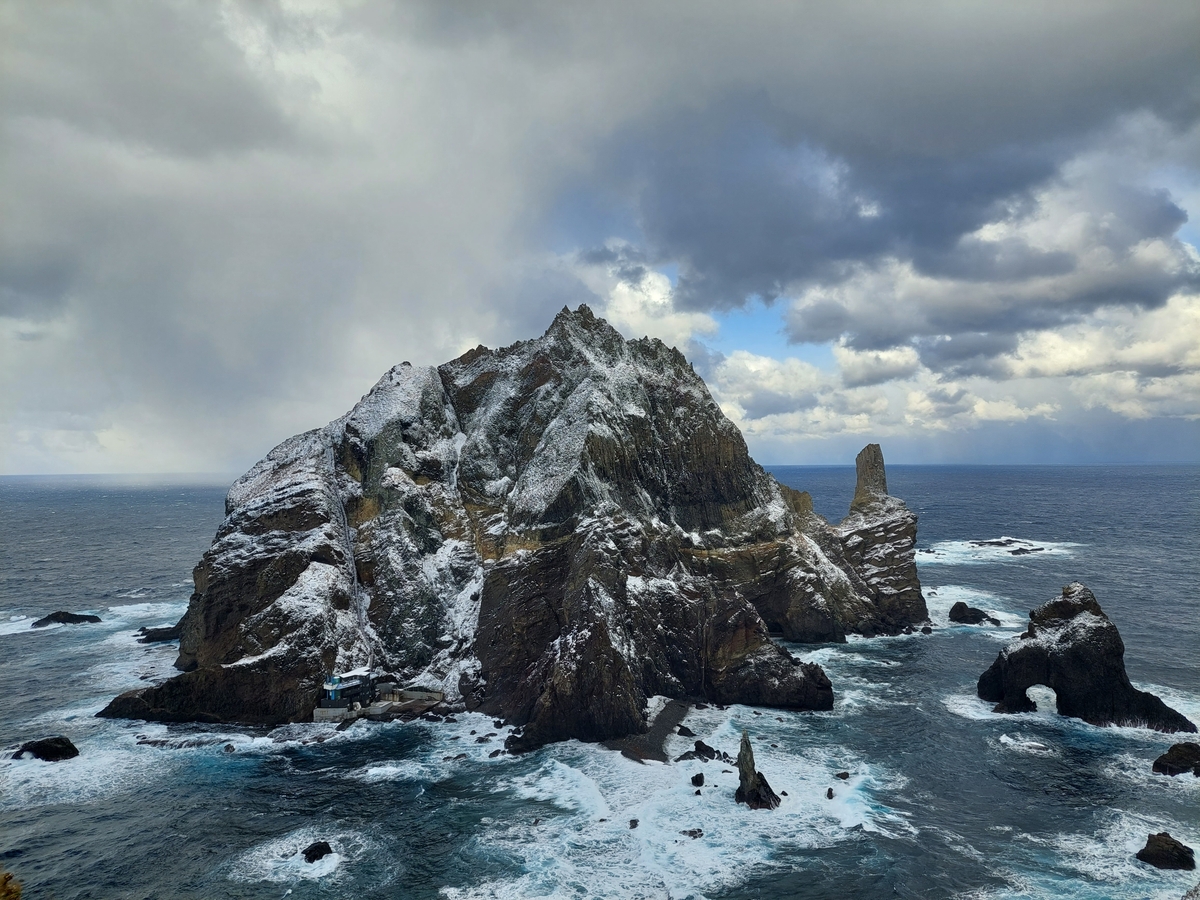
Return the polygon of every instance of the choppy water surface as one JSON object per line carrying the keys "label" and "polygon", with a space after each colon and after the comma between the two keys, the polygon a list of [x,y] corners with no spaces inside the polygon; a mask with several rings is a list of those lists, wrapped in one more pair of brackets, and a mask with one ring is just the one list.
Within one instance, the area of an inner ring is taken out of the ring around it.
{"label": "choppy water surface", "polygon": [[[211,487],[123,485],[112,481],[0,479],[0,747],[58,732],[72,737],[82,756],[64,763],[0,761],[0,864],[21,876],[32,896],[81,897],[700,897],[719,898],[949,897],[1178,898],[1197,874],[1157,872],[1132,858],[1149,832],[1164,830],[1200,849],[1200,780],[1151,776],[1150,763],[1172,738],[1136,729],[1097,729],[1047,712],[999,716],[974,697],[974,681],[1024,623],[1027,611],[1074,578],[1090,585],[1124,636],[1131,678],[1200,722],[1200,468],[889,468],[889,487],[920,514],[920,570],[936,631],[930,635],[791,648],[827,668],[838,696],[832,713],[800,714],[736,707],[692,712],[686,723],[709,743],[733,753],[742,727],[751,731],[760,768],[786,797],[777,812],[750,811],[731,802],[737,776],[720,763],[642,766],[597,747],[572,742],[520,757],[487,758],[505,733],[484,716],[460,715],[457,725],[361,725],[329,738],[317,725],[268,730],[114,722],[92,718],[113,694],[169,673],[174,647],[136,645],[133,630],[177,620],[190,592],[190,572],[221,520],[223,490]],[[853,495],[853,469],[781,467],[773,471],[784,483],[812,491],[817,510],[838,519]],[[949,626],[945,614],[958,598],[997,613],[1001,627]],[[32,619],[58,608],[99,614],[103,624],[30,630]],[[296,853],[317,838],[329,840],[337,854],[309,866]],[[1003,537],[1044,549],[1022,556],[969,542]],[[700,797],[689,781],[696,770],[707,775]],[[674,754],[690,742],[672,737]]]}

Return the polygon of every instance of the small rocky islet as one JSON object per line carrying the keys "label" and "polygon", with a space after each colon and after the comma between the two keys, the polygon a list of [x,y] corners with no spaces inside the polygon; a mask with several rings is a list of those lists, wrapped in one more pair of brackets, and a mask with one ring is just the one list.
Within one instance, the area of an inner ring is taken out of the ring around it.
{"label": "small rocky islet", "polygon": [[[781,485],[750,458],[744,441],[685,358],[656,339],[627,340],[583,306],[561,311],[543,337],[496,350],[479,347],[439,367],[395,366],[345,417],[281,443],[229,489],[224,522],[194,572],[195,592],[178,625],[141,632],[141,642],[180,640],[177,677],[115,697],[99,716],[163,721],[278,725],[309,720],[328,673],[370,666],[414,687],[442,692],[446,712],[475,709],[512,726],[506,747],[516,753],[568,738],[604,742],[634,758],[660,758],[666,733],[693,734],[680,723],[689,702],[812,710],[832,710],[835,687],[820,666],[798,661],[774,639],[813,643],[932,631],[915,564],[917,516],[888,492],[882,451],[872,443],[856,459],[857,485],[848,516],[835,524],[814,513],[810,496]],[[1186,718],[1128,682],[1119,635],[1087,587],[1075,582],[1030,615],[1029,631],[1007,646],[979,680],[978,695],[1006,713],[1033,710],[1025,690],[1040,683],[1055,688],[1059,712],[1095,724],[1142,724],[1163,731],[1196,731]],[[676,761],[718,759],[737,766],[739,802],[769,810],[782,801],[755,767],[748,732],[736,760],[700,741]],[[992,614],[957,603],[949,618],[960,624],[1001,624]],[[665,724],[648,720],[647,699],[655,694],[676,699]],[[1013,556],[1043,551],[1043,547],[1003,546]]]}

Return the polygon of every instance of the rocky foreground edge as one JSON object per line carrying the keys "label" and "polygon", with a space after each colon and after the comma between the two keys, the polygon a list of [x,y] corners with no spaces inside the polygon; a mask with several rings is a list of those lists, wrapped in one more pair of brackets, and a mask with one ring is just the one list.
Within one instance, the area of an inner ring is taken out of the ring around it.
{"label": "rocky foreground edge", "polygon": [[1100,726],[1112,725],[1145,727],[1162,732],[1196,732],[1196,725],[1153,694],[1133,688],[1124,665],[1125,647],[1117,629],[1104,612],[1090,589],[1075,581],[1062,589],[1062,594],[1030,612],[1029,629],[1001,650],[996,660],[978,680],[977,691],[979,698],[996,704],[995,712],[1014,713],[1036,711],[1036,705],[1027,695],[1028,688],[1041,684],[1055,690],[1058,713]]}
{"label": "rocky foreground edge", "polygon": [[626,340],[585,306],[560,312],[543,337],[496,350],[479,347],[440,367],[395,366],[345,417],[281,443],[230,488],[225,520],[194,573],[195,591],[180,624],[179,676],[117,697],[99,715],[169,721],[220,721],[272,724],[309,719],[326,674],[370,663],[414,685],[444,691],[450,703],[504,717],[523,728],[517,750],[567,738],[598,740],[645,730],[647,696],[660,695],[799,709],[831,709],[833,688],[819,666],[798,662],[771,637],[810,642],[843,641],[847,634],[896,634],[928,620],[914,561],[917,516],[888,494],[882,452],[872,444],[858,456],[858,486],[848,517],[833,525],[814,513],[810,496],[781,485],[750,458],[744,440],[681,353],[654,339]]}

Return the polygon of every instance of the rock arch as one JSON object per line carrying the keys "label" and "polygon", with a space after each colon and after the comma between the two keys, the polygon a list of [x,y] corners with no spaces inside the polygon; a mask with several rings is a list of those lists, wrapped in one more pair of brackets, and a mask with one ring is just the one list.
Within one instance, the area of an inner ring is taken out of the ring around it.
{"label": "rock arch", "polygon": [[1005,713],[1030,712],[1037,708],[1026,692],[1035,685],[1044,685],[1055,691],[1057,712],[1099,726],[1114,725],[1142,726],[1165,732],[1196,732],[1196,725],[1152,694],[1135,689],[1128,678],[1123,661],[1125,648],[1115,625],[1107,618],[1090,589],[1076,581],[1064,587],[1061,595],[1031,612],[1029,630],[1002,649],[995,662],[978,680],[977,693],[982,699],[996,703],[995,711]]}

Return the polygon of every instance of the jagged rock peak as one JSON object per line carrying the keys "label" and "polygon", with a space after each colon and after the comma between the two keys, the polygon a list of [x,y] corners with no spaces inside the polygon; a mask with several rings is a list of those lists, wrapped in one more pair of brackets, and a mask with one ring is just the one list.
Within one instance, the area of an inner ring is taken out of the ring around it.
{"label": "jagged rock peak", "polygon": [[884,460],[880,444],[873,443],[865,446],[856,457],[856,488],[852,508],[864,506],[888,496],[888,492]]}
{"label": "jagged rock peak", "polygon": [[995,662],[981,676],[976,687],[979,698],[995,703],[995,712],[1012,713],[1035,711],[1037,706],[1025,693],[1029,687],[1042,684],[1056,691],[1057,712],[1098,726],[1119,725],[1150,728],[1164,732],[1196,732],[1196,725],[1154,695],[1133,688],[1124,665],[1125,647],[1116,627],[1106,615],[1091,590],[1078,581],[1064,586],[1061,594],[1031,612],[1029,629],[1001,650]]}

